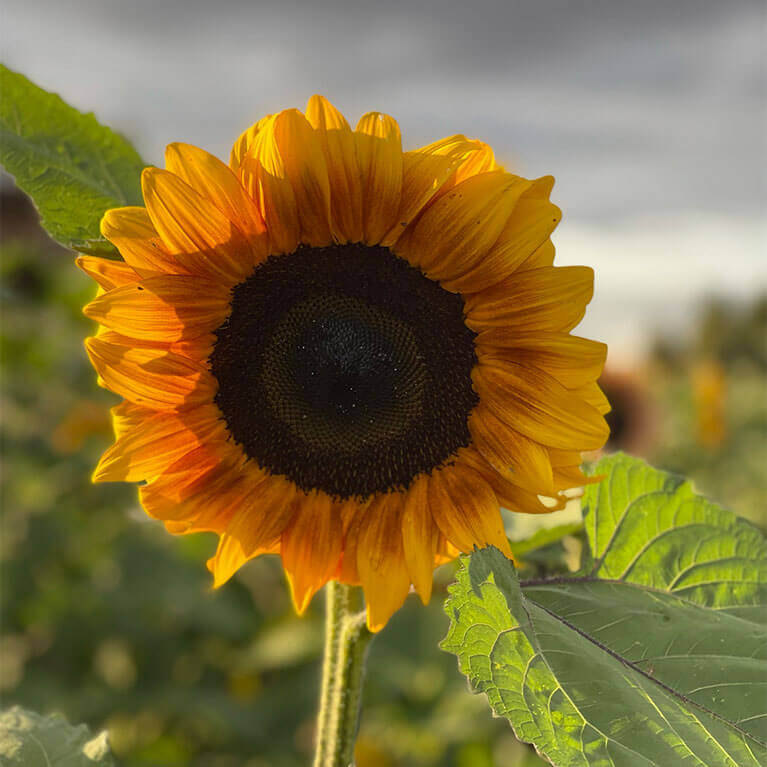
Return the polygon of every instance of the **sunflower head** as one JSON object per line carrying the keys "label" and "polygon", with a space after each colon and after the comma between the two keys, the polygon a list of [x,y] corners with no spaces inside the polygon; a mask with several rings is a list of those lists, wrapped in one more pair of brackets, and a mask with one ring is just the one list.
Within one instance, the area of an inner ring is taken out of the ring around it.
{"label": "sunflower head", "polygon": [[95,470],[94,480],[139,482],[142,507],[175,534],[209,530],[219,535],[218,551],[208,564],[218,587],[255,555],[280,553],[296,608],[302,612],[315,592],[330,578],[364,586],[370,630],[378,630],[401,604],[412,584],[425,603],[430,598],[433,567],[460,552],[491,543],[509,554],[500,508],[523,513],[548,513],[566,502],[562,491],[589,481],[579,472],[580,451],[601,448],[609,433],[602,415],[610,408],[597,385],[606,354],[605,345],[571,335],[592,295],[593,273],[586,267],[554,268],[551,235],[561,213],[548,199],[553,179],[526,180],[499,167],[488,145],[456,135],[412,151],[403,151],[397,122],[382,113],[364,114],[354,130],[327,100],[314,95],[304,113],[293,109],[260,119],[235,142],[228,165],[195,146],[170,144],[165,169],[147,168],[141,176],[145,205],[107,211],[101,233],[119,249],[123,262],[81,255],[77,262],[102,288],[84,312],[101,326],[85,344],[102,385],[124,398],[112,411],[116,439]]}

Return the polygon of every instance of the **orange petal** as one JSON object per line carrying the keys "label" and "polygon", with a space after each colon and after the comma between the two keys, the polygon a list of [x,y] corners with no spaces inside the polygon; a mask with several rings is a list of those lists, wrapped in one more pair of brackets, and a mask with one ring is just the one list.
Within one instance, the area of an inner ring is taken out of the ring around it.
{"label": "orange petal", "polygon": [[423,475],[413,481],[405,496],[402,517],[402,536],[404,557],[410,579],[424,604],[429,602],[432,590],[434,568],[438,538],[438,532],[429,509],[428,485],[430,477]]}
{"label": "orange petal", "polygon": [[360,581],[357,565],[357,552],[361,533],[364,528],[365,519],[371,503],[371,498],[361,502],[354,498],[339,503],[339,512],[344,533],[344,548],[341,559],[339,574],[339,581],[354,585],[359,585]]}
{"label": "orange petal", "polygon": [[410,579],[405,561],[401,531],[402,500],[399,493],[389,493],[375,497],[365,517],[365,523],[361,532],[357,556],[357,565],[367,604],[367,624],[370,631],[377,632],[384,626],[394,612],[403,604],[410,587]]}
{"label": "orange petal", "polygon": [[465,309],[467,316],[467,325],[478,332],[493,327],[512,326],[519,331],[569,331],[582,319],[586,306],[593,296],[593,269],[581,266],[564,267],[546,267],[524,272],[517,271],[504,281],[478,293],[465,296]]}
{"label": "orange petal", "polygon": [[254,257],[254,265],[268,256],[268,240],[264,221],[257,206],[246,192],[239,180],[232,170],[217,158],[205,151],[192,145],[181,143],[172,143],[166,149],[165,157],[167,169],[176,175],[202,196],[208,198],[248,238]]}
{"label": "orange petal", "polygon": [[[146,513],[153,518],[185,525],[187,530],[202,530],[209,529],[219,533],[223,531],[240,504],[240,497],[246,498],[265,477],[263,472],[254,478],[252,473],[243,466],[244,458],[238,449],[229,444],[216,444],[209,441],[178,459],[153,481],[139,488],[139,498]],[[203,524],[199,523],[204,516]]]}
{"label": "orange petal", "polygon": [[298,509],[282,535],[281,554],[295,609],[300,614],[304,612],[314,594],[334,575],[342,549],[342,524],[338,508],[330,496],[320,492],[314,492],[308,496],[299,496]]}
{"label": "orange petal", "polygon": [[340,242],[360,242],[363,238],[362,203],[362,192],[360,171],[357,158],[354,134],[344,116],[327,99],[315,94],[308,101],[306,111],[306,118],[315,130],[321,147],[325,155],[331,194],[331,226],[334,239]]}
{"label": "orange petal", "polygon": [[141,207],[125,207],[108,210],[100,221],[100,233],[117,248],[127,264],[142,276],[150,276],[156,274],[189,274],[189,270],[175,259],[169,252],[154,226],[146,209]]}
{"label": "orange petal", "polygon": [[479,363],[472,372],[474,385],[482,403],[511,428],[546,446],[568,450],[582,450],[597,449],[603,445],[609,434],[609,430],[603,418],[595,408],[565,388],[553,378],[542,371],[512,363],[495,364]]}
{"label": "orange petal", "polygon": [[130,265],[124,262],[84,255],[79,255],[76,259],[76,265],[98,283],[104,290],[108,290],[138,281],[140,277]]}
{"label": "orange petal", "polygon": [[295,486],[273,475],[259,486],[260,491],[255,507],[248,503],[238,510],[226,530],[221,536],[216,554],[209,563],[214,575],[214,587],[218,588],[231,578],[234,574],[245,562],[272,549],[273,544],[289,523],[297,508],[295,502]]}
{"label": "orange petal", "polygon": [[380,243],[386,233],[395,226],[401,200],[403,173],[403,163],[400,131],[397,122],[390,116],[371,111],[360,118],[354,133],[362,182],[364,234],[364,242],[371,245]]}
{"label": "orange petal", "polygon": [[120,287],[101,295],[84,307],[83,311],[86,316],[126,336],[151,340],[170,342],[193,338],[214,330],[224,321],[229,313],[230,290],[225,285],[194,276],[164,275],[147,278],[141,282]]}
{"label": "orange petal", "polygon": [[202,196],[173,173],[157,168],[146,168],[142,174],[142,188],[148,212],[153,224],[169,252],[191,273],[220,280],[231,286],[244,280],[252,270],[255,257],[248,241],[240,230],[208,199]]}
{"label": "orange petal", "polygon": [[212,400],[216,389],[216,382],[204,366],[180,355],[161,349],[123,347],[95,338],[88,338],[85,345],[93,366],[106,387],[134,403],[154,410],[165,410],[206,403]]}
{"label": "orange petal", "polygon": [[596,381],[602,373],[607,353],[607,346],[599,342],[563,333],[544,331],[519,332],[511,326],[491,328],[480,333],[475,341],[480,360],[499,359],[537,368],[546,372],[569,390]]}
{"label": "orange petal", "polygon": [[463,552],[469,552],[476,546],[494,545],[505,553],[510,553],[497,499],[491,487],[485,479],[467,466],[458,462],[433,473],[429,484],[430,506],[435,521],[446,538]]}
{"label": "orange petal", "polygon": [[475,450],[469,449],[462,453],[463,460],[485,479],[492,489],[498,502],[503,508],[517,513],[540,514],[546,514],[563,509],[568,499],[560,497],[551,497],[548,506],[539,499],[539,493],[523,487],[511,481],[500,474]]}
{"label": "orange petal", "polygon": [[125,431],[103,455],[93,475],[93,482],[114,481],[134,482],[154,479],[180,457],[190,452],[208,439],[225,438],[225,425],[220,419],[217,408],[211,406],[193,409],[181,418],[172,413],[155,413],[152,418],[140,422]]}
{"label": "orange petal", "polygon": [[469,421],[469,429],[472,436],[472,441],[477,450],[494,469],[512,481],[537,493],[553,493],[553,478],[551,462],[546,448],[528,437],[512,429],[494,415],[490,409],[481,403],[471,413]]}

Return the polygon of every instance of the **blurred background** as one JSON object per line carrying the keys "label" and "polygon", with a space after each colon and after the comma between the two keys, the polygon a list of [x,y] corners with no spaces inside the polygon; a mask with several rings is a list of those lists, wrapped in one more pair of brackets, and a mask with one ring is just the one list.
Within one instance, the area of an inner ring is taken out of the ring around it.
{"label": "blurred background", "polygon": [[[367,2],[107,1],[5,0],[0,15],[0,50],[4,63],[131,138],[148,163],[162,164],[163,145],[176,139],[194,143],[225,157],[234,138],[257,117],[324,92],[353,122],[366,109],[388,111],[398,119],[408,148],[457,131],[488,140],[509,168],[526,176],[556,175],[554,198],[565,214],[554,238],[560,264],[588,264],[596,269],[596,295],[579,333],[609,342],[610,351],[603,383],[613,404],[611,449],[622,449],[692,477],[700,491],[763,527],[767,525],[767,341],[765,7],[759,0],[709,0],[578,2]],[[309,763],[322,636],[321,598],[302,620],[293,615],[278,561],[269,558],[249,564],[233,582],[214,593],[203,563],[216,547],[212,535],[172,538],[138,509],[134,487],[90,484],[90,472],[111,437],[106,411],[115,398],[97,388],[81,344],[90,327],[79,309],[95,292],[67,252],[46,238],[29,203],[6,175],[0,179],[0,264],[2,271],[2,478],[0,685],[3,706],[16,703],[109,730],[115,752],[125,766],[295,767]],[[440,608],[452,571],[445,567],[429,609],[410,599],[372,646],[358,754],[359,767],[527,767],[543,764],[488,712],[484,698],[468,695],[453,658],[436,649],[448,623]],[[572,567],[580,544],[577,533],[529,558],[528,566]],[[577,508],[549,516],[547,525],[574,519]],[[533,529],[518,519],[511,536],[522,537]]]}

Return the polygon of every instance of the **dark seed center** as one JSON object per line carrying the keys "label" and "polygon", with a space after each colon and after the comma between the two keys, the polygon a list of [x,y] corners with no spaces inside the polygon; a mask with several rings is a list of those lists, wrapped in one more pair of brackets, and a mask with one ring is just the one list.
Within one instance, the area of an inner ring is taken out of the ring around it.
{"label": "dark seed center", "polygon": [[320,248],[301,247],[291,255],[270,257],[244,282],[233,288],[231,316],[216,332],[217,340],[209,362],[219,385],[216,401],[235,440],[265,469],[288,477],[304,490],[320,489],[338,497],[362,497],[408,486],[414,477],[444,463],[461,447],[469,444],[468,417],[477,400],[469,375],[475,362],[474,334],[463,322],[463,301],[384,248],[355,245]]}

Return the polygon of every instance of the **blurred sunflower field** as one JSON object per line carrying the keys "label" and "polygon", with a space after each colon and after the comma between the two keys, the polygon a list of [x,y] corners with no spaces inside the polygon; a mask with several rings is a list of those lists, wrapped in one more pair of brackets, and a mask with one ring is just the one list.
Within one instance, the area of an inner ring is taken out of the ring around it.
{"label": "blurred sunflower field", "polygon": [[[46,238],[29,201],[6,180],[2,188],[2,433],[4,460],[2,488],[0,683],[4,705],[15,703],[45,713],[63,710],[71,721],[108,729],[115,757],[127,767],[189,765],[197,767],[294,767],[310,759],[322,639],[322,600],[316,600],[304,618],[295,617],[279,563],[269,556],[250,563],[229,586],[214,593],[204,563],[216,547],[212,534],[172,538],[140,511],[133,488],[121,484],[91,485],[89,474],[111,438],[108,410],[115,398],[97,387],[81,343],[91,324],[80,312],[93,293],[92,282],[74,267],[72,255]],[[700,307],[693,334],[683,341],[658,337],[648,358],[629,370],[608,370],[602,382],[614,406],[610,447],[645,456],[659,467],[689,475],[701,491],[764,528],[767,487],[767,400],[765,396],[767,300],[736,307],[714,301]],[[412,596],[372,647],[357,756],[359,767],[542,765],[532,749],[518,742],[505,721],[489,717],[482,697],[463,694],[467,684],[451,654],[434,651],[449,622],[442,609],[453,565],[440,569],[431,605],[424,610]],[[564,570],[580,544],[576,524],[570,535],[522,556],[534,573],[537,561]]]}

